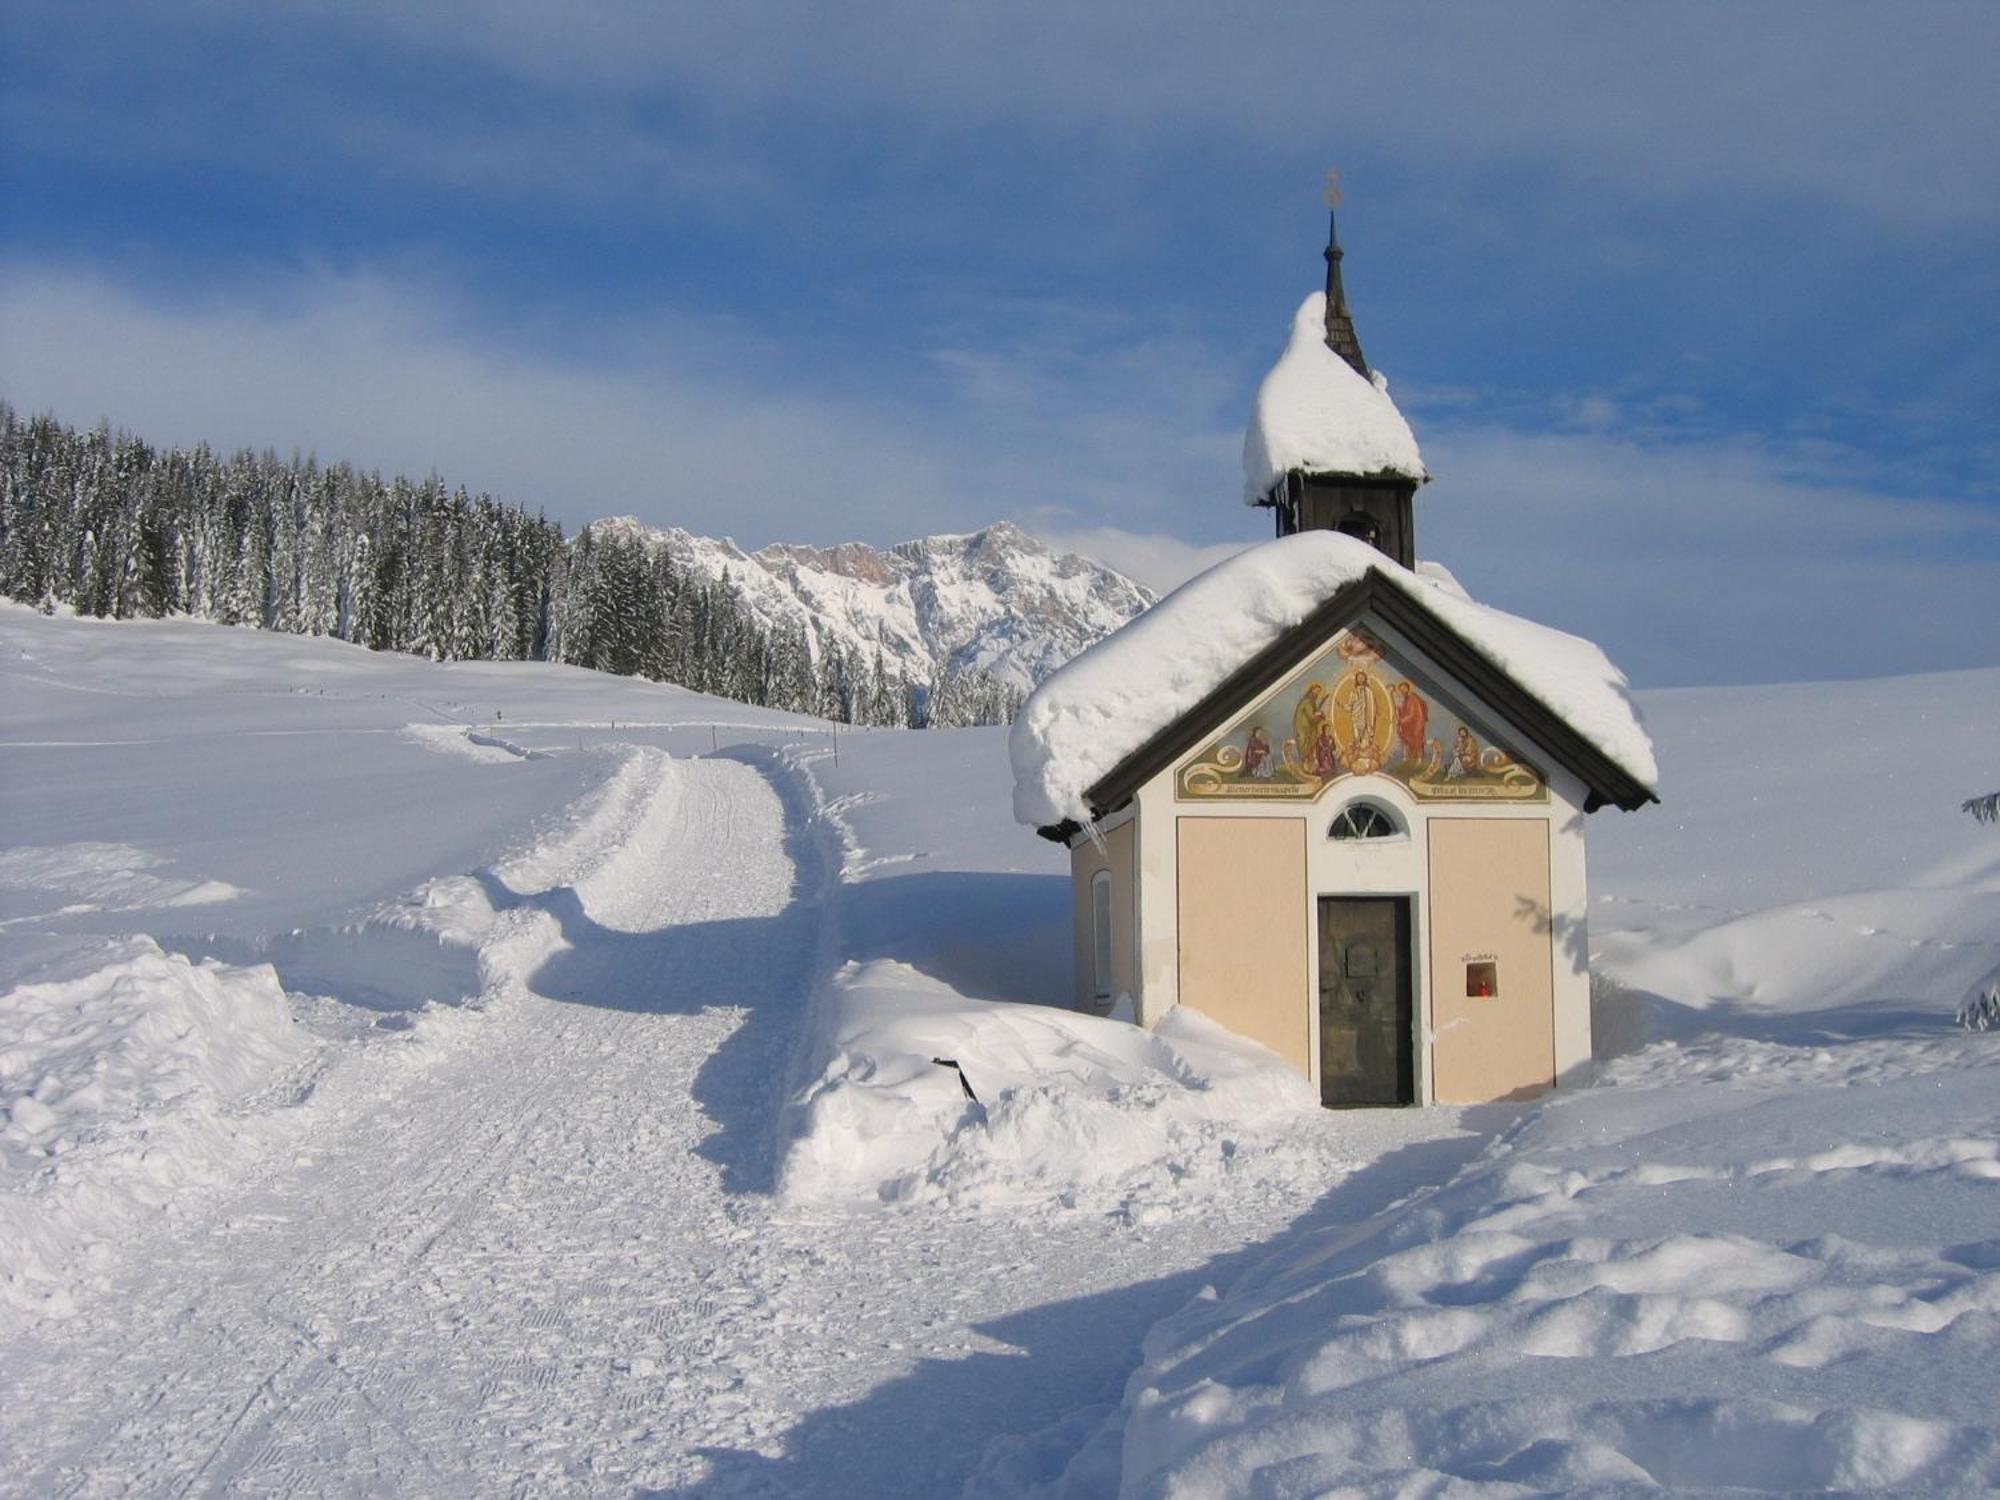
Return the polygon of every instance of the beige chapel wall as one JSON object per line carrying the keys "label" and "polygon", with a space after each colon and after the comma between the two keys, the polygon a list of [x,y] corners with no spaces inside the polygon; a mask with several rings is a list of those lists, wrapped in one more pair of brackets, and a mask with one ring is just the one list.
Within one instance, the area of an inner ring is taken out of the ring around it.
{"label": "beige chapel wall", "polygon": [[[1430,956],[1433,1098],[1446,1104],[1531,1096],[1554,1085],[1554,947],[1550,927],[1551,874],[1549,822],[1541,818],[1431,817],[1427,826],[1430,856],[1429,947]],[[1498,994],[1492,998],[1466,996],[1466,963],[1489,958],[1498,966]]]}
{"label": "beige chapel wall", "polygon": [[[1559,1083],[1587,1076],[1592,1050],[1586,927],[1585,787],[1516,729],[1461,686],[1413,643],[1377,622],[1370,627],[1412,666],[1429,676],[1504,742],[1512,743],[1549,772],[1547,802],[1456,804],[1416,801],[1392,778],[1362,775],[1335,783],[1309,806],[1190,801],[1176,795],[1177,767],[1154,776],[1136,795],[1137,911],[1137,1013],[1141,1024],[1151,1026],[1180,999],[1178,838],[1168,832],[1186,817],[1265,818],[1289,823],[1304,816],[1307,859],[1303,921],[1309,922],[1317,895],[1404,894],[1415,896],[1413,940],[1420,1036],[1435,1037],[1441,1020],[1434,1004],[1429,825],[1437,821],[1473,819],[1527,823],[1546,833],[1549,850],[1547,893],[1556,939],[1552,947],[1554,1069]],[[1325,836],[1339,807],[1360,796],[1388,804],[1408,823],[1409,837],[1370,847],[1336,843]],[[1452,1098],[1440,1086],[1431,1044],[1418,1049],[1419,1097],[1427,1103]],[[1439,979],[1438,991],[1455,988],[1459,1005],[1464,1005],[1462,961]],[[1308,942],[1306,995],[1316,994],[1316,954]]]}
{"label": "beige chapel wall", "polygon": [[1073,995],[1076,1008],[1101,1012],[1109,1009],[1112,1001],[1100,1000],[1095,993],[1095,981],[1092,881],[1099,870],[1111,872],[1112,944],[1112,995],[1137,995],[1136,886],[1137,822],[1130,819],[1100,834],[1103,848],[1086,838],[1072,848]]}
{"label": "beige chapel wall", "polygon": [[[1553,957],[1555,1034],[1554,1049],[1558,1085],[1586,1080],[1593,1054],[1592,1020],[1589,993],[1588,897],[1585,821],[1580,790],[1574,799],[1566,799],[1551,811],[1551,906],[1555,940]],[[1610,810],[1601,816],[1616,818],[1626,814]]]}
{"label": "beige chapel wall", "polygon": [[1302,818],[1206,816],[1185,816],[1177,819],[1178,998],[1225,1026],[1270,1048],[1309,1078],[1312,1074],[1309,992],[1311,933],[1306,896],[1306,823]]}
{"label": "beige chapel wall", "polygon": [[[1075,844],[1071,849],[1072,873],[1073,1000],[1078,1010],[1100,1011],[1109,1008],[1095,997],[1091,883],[1098,872],[1109,868],[1108,854],[1086,839]],[[1113,890],[1113,904],[1115,910],[1117,891]]]}
{"label": "beige chapel wall", "polygon": [[1137,996],[1139,989],[1136,892],[1137,886],[1137,819],[1132,819],[1110,830],[1104,836],[1109,852],[1112,877],[1113,943],[1113,996],[1121,994]]}

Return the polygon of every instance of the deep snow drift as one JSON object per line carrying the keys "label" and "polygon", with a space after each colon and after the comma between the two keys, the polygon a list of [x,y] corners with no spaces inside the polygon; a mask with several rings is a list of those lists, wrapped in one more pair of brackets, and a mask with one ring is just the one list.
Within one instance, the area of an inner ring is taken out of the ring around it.
{"label": "deep snow drift", "polygon": [[[572,817],[594,817],[602,840],[634,819],[634,760],[611,725],[643,717],[666,742],[707,749],[722,718],[732,734],[783,740],[806,732],[805,721],[573,669],[507,664],[434,665],[336,643],[184,622],[122,623],[40,616],[0,605],[0,687],[8,710],[0,750],[0,996],[0,1329],[26,1313],[66,1311],[103,1276],[118,1242],[141,1225],[178,1216],[201,1190],[225,1186],[301,1123],[296,1109],[331,1064],[357,1048],[390,1073],[454,1021],[437,1013],[486,991],[498,913],[472,870],[500,868],[520,846],[564,847],[557,834]],[[564,747],[561,757],[527,749],[507,737],[538,734]]]}

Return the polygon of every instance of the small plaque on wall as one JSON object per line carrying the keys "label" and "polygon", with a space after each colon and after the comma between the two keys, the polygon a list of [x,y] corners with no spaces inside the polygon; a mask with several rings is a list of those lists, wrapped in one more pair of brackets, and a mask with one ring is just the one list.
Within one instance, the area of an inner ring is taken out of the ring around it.
{"label": "small plaque on wall", "polygon": [[1466,995],[1470,998],[1489,998],[1498,996],[1497,961],[1470,961],[1466,965]]}

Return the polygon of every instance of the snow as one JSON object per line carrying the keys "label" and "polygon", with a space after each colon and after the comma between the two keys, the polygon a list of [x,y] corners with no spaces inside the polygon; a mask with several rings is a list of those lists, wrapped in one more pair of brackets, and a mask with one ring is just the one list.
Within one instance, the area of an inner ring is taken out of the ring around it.
{"label": "snow", "polygon": [[[638,682],[534,665],[429,664],[317,641],[179,622],[121,625],[0,610],[0,666],[11,706],[0,814],[12,850],[96,844],[143,851],[133,870],[169,882],[224,879],[241,893],[226,902],[63,911],[75,896],[24,890],[0,934],[0,991],[41,982],[36,965],[107,968],[129,942],[153,942],[172,969],[275,975],[303,1055],[292,1069],[213,1112],[233,1133],[185,1142],[192,1172],[118,1214],[87,1219],[0,1342],[0,1493],[185,1489],[221,1492],[952,1494],[989,1444],[1114,1396],[1143,1330],[1185,1298],[1189,1275],[1282,1230],[1325,1183],[1414,1140],[1471,1150],[1456,1112],[1388,1117],[1360,1134],[1308,1116],[1286,1153],[1242,1153],[1255,1170],[1229,1170],[1218,1131],[1196,1194],[1166,1165],[1083,1190],[1053,1174],[1001,1206],[999,1167],[1074,1149],[1074,1112],[1032,1108],[981,1182],[969,1133],[943,1155],[952,1181],[889,1203],[866,1187],[796,1199],[779,1190],[788,1099],[805,1088],[805,1043],[847,963],[930,988],[956,1028],[1051,997],[1068,965],[1062,856],[1011,827],[1002,733],[848,733]],[[470,758],[473,733],[525,752]],[[22,1247],[0,1244],[0,1269],[26,1270]],[[139,1122],[164,1141],[170,1111]]]}
{"label": "snow", "polygon": [[1015,721],[1011,738],[1016,818],[1033,827],[1091,819],[1088,789],[1267,646],[1342,589],[1373,571],[1414,598],[1647,789],[1656,788],[1659,774],[1648,736],[1623,676],[1593,643],[1474,602],[1444,571],[1412,573],[1359,539],[1311,530],[1249,548],[1191,580],[1116,634],[1085,651],[1035,690]]}
{"label": "snow", "polygon": [[1545,1104],[1447,1185],[1366,1221],[1302,1234],[1223,1295],[1199,1299],[1152,1333],[1118,1415],[1120,1494],[1390,1493],[1459,1483],[1562,1493],[1593,1486],[1968,1493],[2000,1482],[1989,1380],[2000,1307],[2000,1159],[1990,1087],[1999,1052],[1933,1030],[1901,1035],[1862,1066],[1787,1046],[1774,1069],[1727,1068],[1695,1077],[1674,1049],[1655,1049],[1614,1066],[1602,1086]]}
{"label": "snow", "polygon": [[1258,504],[1288,471],[1343,473],[1362,476],[1395,475],[1421,482],[1429,478],[1410,428],[1389,397],[1386,379],[1377,372],[1372,380],[1361,376],[1325,343],[1325,293],[1316,292],[1306,298],[1295,315],[1287,347],[1258,390],[1243,449],[1246,503]]}
{"label": "snow", "polygon": [[101,909],[132,910],[154,905],[201,905],[233,899],[243,893],[223,880],[172,880],[149,872],[164,861],[144,850],[126,844],[82,842],[43,847],[17,846],[0,852],[0,892],[57,893],[72,898],[65,910]]}
{"label": "snow", "polygon": [[936,1201],[1003,1210],[1051,1202],[1112,1212],[1135,1221],[1168,1213],[1194,1183],[1249,1171],[1326,1165],[1298,1148],[1297,1135],[1325,1134],[1316,1098],[1304,1079],[1273,1055],[1190,1011],[1171,1011],[1154,1030],[1043,1006],[972,1000],[904,964],[878,961],[843,968],[818,1012],[820,1062],[797,1101],[781,1185],[793,1202]]}
{"label": "snow", "polygon": [[6,993],[8,1016],[0,1058],[0,1327],[20,1312],[64,1313],[73,1309],[74,1261],[190,1184],[223,1170],[240,1154],[238,1113],[258,1093],[282,1085],[310,1053],[308,1038],[294,1022],[270,966],[242,968],[165,953],[148,937],[116,941],[85,961],[60,964]]}
{"label": "snow", "polygon": [[1013,826],[1002,732],[850,733],[628,680],[539,665],[431,665],[330,643],[178,622],[117,625],[1,609],[0,1034],[7,1136],[0,1148],[0,1492],[1103,1496],[1665,1489],[1973,1493],[2000,1483],[1990,1385],[2000,1338],[2000,1033],[1959,1029],[1953,1009],[2000,968],[2000,836],[1963,815],[1965,748],[2000,736],[2000,672],[1640,695],[1677,795],[1648,817],[1594,821],[1592,926],[1603,1016],[1627,1022],[1596,1084],[1529,1105],[1334,1114],[1311,1109],[1257,1051],[1183,1015],[1154,1036],[1054,1008],[1070,984],[1064,853]]}

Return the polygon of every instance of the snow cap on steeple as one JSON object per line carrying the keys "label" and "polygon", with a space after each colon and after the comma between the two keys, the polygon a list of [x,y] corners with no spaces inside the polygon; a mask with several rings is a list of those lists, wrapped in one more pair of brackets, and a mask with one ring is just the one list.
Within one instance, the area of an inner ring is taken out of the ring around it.
{"label": "snow cap on steeple", "polygon": [[[1410,427],[1389,397],[1387,380],[1378,372],[1368,372],[1343,303],[1338,309],[1338,321],[1344,324],[1352,355],[1333,346],[1336,318],[1329,311],[1328,293],[1314,292],[1298,308],[1288,346],[1260,386],[1244,442],[1245,503],[1262,504],[1286,474],[1293,471],[1371,477],[1397,477],[1423,484],[1429,478]],[[1338,258],[1329,246],[1329,287],[1338,294]]]}

